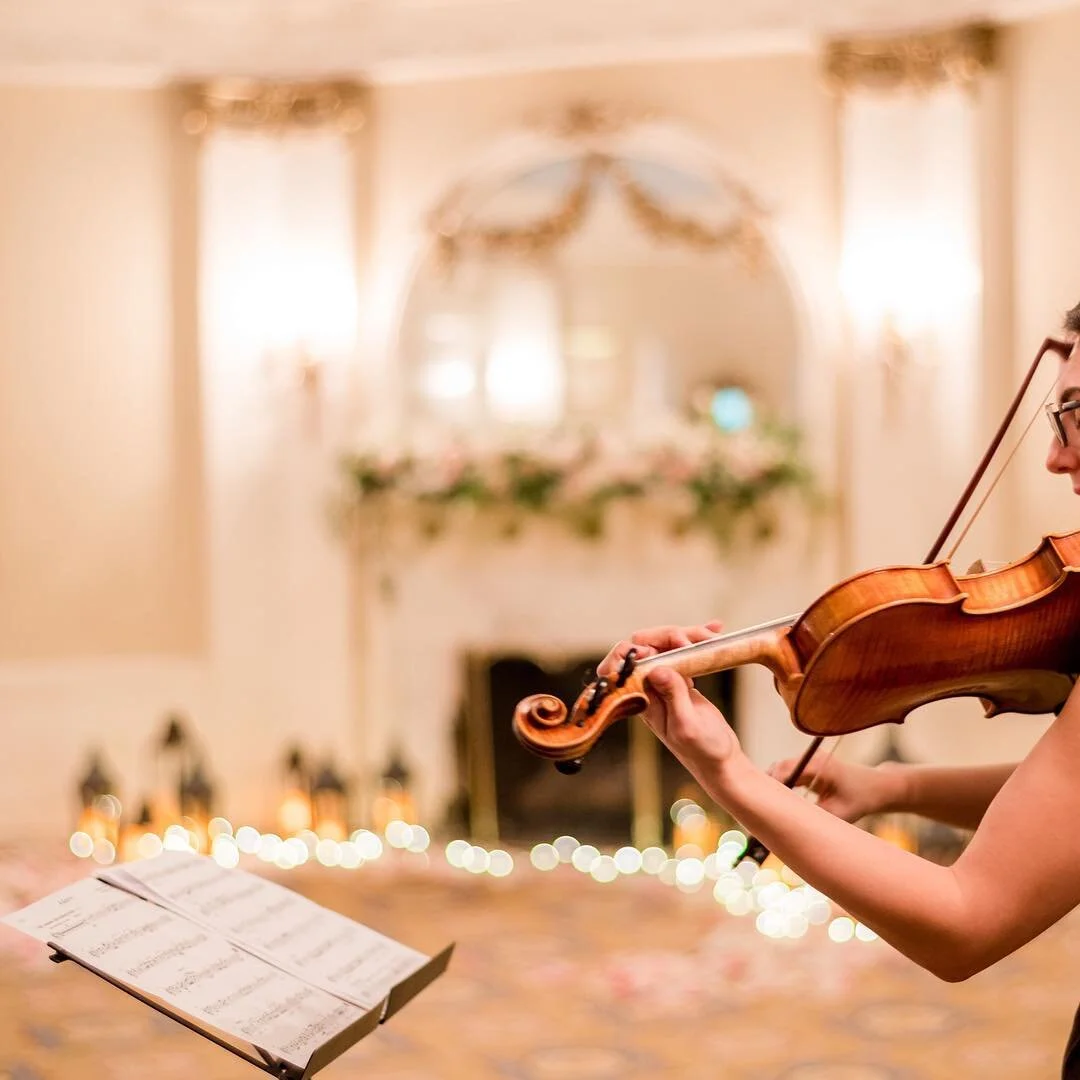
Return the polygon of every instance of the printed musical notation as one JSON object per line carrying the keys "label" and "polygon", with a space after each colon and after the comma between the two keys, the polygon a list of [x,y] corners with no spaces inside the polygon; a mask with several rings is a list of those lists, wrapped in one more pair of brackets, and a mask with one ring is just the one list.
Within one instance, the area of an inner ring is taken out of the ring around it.
{"label": "printed musical notation", "polygon": [[95,879],[86,879],[3,919],[6,924],[59,947],[93,970],[128,985],[222,1031],[260,1047],[295,1066],[304,1067],[313,1050],[362,1016],[362,1009],[304,981],[231,943],[225,937],[150,902]]}
{"label": "printed musical notation", "polygon": [[388,937],[325,908],[276,883],[241,871],[223,869],[210,859],[194,858],[184,852],[166,852],[154,859],[103,870],[101,878],[179,913],[305,980],[368,1010],[384,999],[394,985],[422,967],[430,958]]}
{"label": "printed musical notation", "polygon": [[156,859],[127,864],[76,883],[0,920],[64,952],[89,968],[226,1034],[248,1042],[296,1068],[304,1068],[315,1050],[385,1002],[392,987],[430,961],[426,956],[312,902],[283,887],[239,870],[224,871],[208,858],[182,853],[165,853]]}

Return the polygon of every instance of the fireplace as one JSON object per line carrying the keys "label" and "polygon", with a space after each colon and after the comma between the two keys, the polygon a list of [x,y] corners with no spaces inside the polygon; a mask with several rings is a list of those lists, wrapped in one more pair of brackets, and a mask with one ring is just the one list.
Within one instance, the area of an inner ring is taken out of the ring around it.
{"label": "fireplace", "polygon": [[[672,822],[667,809],[680,797],[692,797],[708,810],[712,804],[675,758],[638,718],[612,725],[587,756],[581,773],[569,777],[557,771],[551,763],[525,751],[514,736],[510,721],[517,702],[531,693],[550,693],[570,704],[590,679],[600,655],[550,655],[469,652],[465,658],[464,698],[457,725],[458,821],[479,841],[528,845],[566,834],[601,845],[672,843]],[[726,671],[694,680],[699,690],[718,705],[735,725],[735,671]]]}
{"label": "fireplace", "polygon": [[[357,726],[357,771],[377,778],[397,751],[409,765],[418,821],[454,824],[482,843],[502,836],[544,834],[555,819],[548,777],[553,767],[526,753],[511,737],[510,720],[516,701],[530,693],[555,690],[564,700],[577,697],[584,672],[615,642],[637,627],[699,623],[720,614],[731,628],[745,627],[796,607],[791,598],[813,589],[813,567],[804,548],[781,544],[765,546],[744,557],[719,558],[714,544],[701,536],[677,539],[658,533],[646,519],[614,521],[609,532],[592,544],[570,538],[552,523],[535,522],[511,541],[495,543],[463,525],[430,543],[388,545],[382,562],[364,561],[355,577]],[[568,778],[557,796],[572,804],[594,790],[596,819],[635,843],[670,832],[665,801],[684,774],[640,724],[618,724],[604,736],[578,776]],[[806,741],[793,727],[768,669],[754,664],[701,687],[724,702],[748,757],[762,764],[800,752]],[[609,769],[600,755],[605,742],[623,739],[621,764]],[[520,787],[528,791],[524,809],[508,802]],[[616,811],[616,779],[622,775],[621,810]],[[517,668],[503,661],[529,662],[533,668]]]}

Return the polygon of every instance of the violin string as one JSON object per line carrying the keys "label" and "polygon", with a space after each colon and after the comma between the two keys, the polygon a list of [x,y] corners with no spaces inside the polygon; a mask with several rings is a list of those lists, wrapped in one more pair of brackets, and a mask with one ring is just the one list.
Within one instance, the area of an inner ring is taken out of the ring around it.
{"label": "violin string", "polygon": [[975,507],[970,517],[946,556],[947,561],[951,561],[970,530],[981,513],[983,508],[1026,438],[1053,392],[1052,385],[1040,403],[1037,409],[1028,421],[1016,442],[990,482],[986,490]]}
{"label": "violin string", "polygon": [[[957,539],[948,553],[947,560],[951,561],[991,495],[1026,438],[1053,391],[1052,385],[1040,403],[1038,408],[1031,417],[1003,463],[998,469],[989,485]],[[817,771],[813,780],[805,787],[805,795],[807,799],[816,794],[815,790],[824,771],[824,766]],[[823,766],[832,758],[844,736],[840,735],[828,746]]]}
{"label": "violin string", "polygon": [[655,653],[638,660],[639,665],[653,659],[663,657],[665,661],[673,656],[691,654],[704,651],[716,645],[750,638],[766,630],[790,627],[798,620],[800,614],[792,614],[763,622],[741,629],[719,633],[705,639],[659,653]]}

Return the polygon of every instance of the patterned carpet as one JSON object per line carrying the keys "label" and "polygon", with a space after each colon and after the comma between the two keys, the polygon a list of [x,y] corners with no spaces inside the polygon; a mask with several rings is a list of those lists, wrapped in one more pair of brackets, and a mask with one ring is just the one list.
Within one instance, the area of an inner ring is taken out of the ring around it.
{"label": "patterned carpet", "polygon": [[[751,920],[728,915],[706,891],[688,895],[643,876],[601,885],[567,867],[544,875],[519,858],[516,872],[502,881],[451,869],[437,853],[424,868],[418,855],[386,859],[357,871],[306,866],[279,879],[319,901],[430,953],[455,940],[458,948],[448,972],[398,1015],[321,1074],[332,1080],[428,1080],[596,1080],[665,1077],[700,1080],[936,1080],[1054,1077],[1080,987],[1080,914],[1074,916],[1013,957],[965,984],[945,985],[916,968],[879,941],[833,943],[820,926],[800,941],[774,941],[758,935]],[[225,1080],[257,1076],[257,1071],[73,966],[51,964],[37,944],[0,926],[0,1077],[10,1080],[101,1077],[107,1080]],[[11,910],[88,872],[73,858],[0,854],[0,911]]]}

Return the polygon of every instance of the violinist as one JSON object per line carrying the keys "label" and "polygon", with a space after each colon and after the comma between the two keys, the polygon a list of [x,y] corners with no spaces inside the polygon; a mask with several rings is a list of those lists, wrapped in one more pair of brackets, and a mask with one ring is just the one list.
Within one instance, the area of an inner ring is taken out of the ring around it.
{"label": "violinist", "polygon": [[[963,981],[1022,947],[1080,904],[1080,845],[1075,842],[1080,815],[1080,683],[1040,739],[1020,763],[972,767],[885,764],[871,767],[836,760],[810,761],[796,783],[818,793],[817,803],[805,800],[781,781],[793,772],[794,761],[779,762],[767,771],[750,761],[721,712],[695,689],[690,679],[666,666],[651,666],[644,680],[649,700],[643,719],[716,802],[796,873],[910,959],[945,981]],[[1054,400],[1047,409],[1053,432],[1046,460],[1047,470],[1070,478],[1073,494],[1080,495],[1080,303],[1067,314]],[[954,864],[942,867],[853,825],[861,816],[884,811],[909,812],[975,831]],[[645,628],[614,647],[598,667],[598,677],[614,678],[632,647],[638,659],[716,637],[722,625],[713,621],[698,626]],[[1080,1080],[1080,1009],[1062,1066],[1064,1080]]]}

